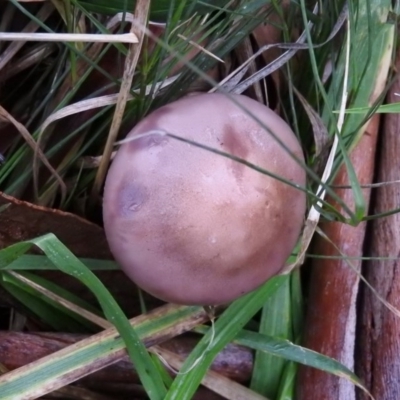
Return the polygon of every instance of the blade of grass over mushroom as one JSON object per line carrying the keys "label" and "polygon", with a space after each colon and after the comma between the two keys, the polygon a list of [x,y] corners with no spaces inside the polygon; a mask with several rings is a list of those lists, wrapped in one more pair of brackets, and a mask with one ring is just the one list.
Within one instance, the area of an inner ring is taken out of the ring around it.
{"label": "blade of grass over mushroom", "polygon": [[[306,170],[310,177],[317,182],[320,182],[325,191],[340,203],[340,198],[336,198],[336,194],[325,183],[320,181],[319,177],[315,174],[313,170],[303,163],[302,162],[302,167]],[[209,82],[215,86],[216,82],[201,71],[196,65],[189,61],[186,61],[185,64],[194,72],[205,79],[208,83]],[[279,143],[283,148],[287,151],[285,144],[277,138],[275,134],[268,129],[252,114],[250,110],[244,110],[249,114],[251,114],[252,118],[256,121],[268,131]],[[180,60],[180,61],[184,59],[175,53],[171,47],[166,45],[162,43],[156,38],[153,39],[166,48]],[[345,204],[341,204],[347,214],[351,216],[354,220],[355,217],[353,212]],[[215,151],[214,150],[193,142],[187,141],[204,148],[208,150],[213,151],[218,154],[225,155],[221,152]],[[175,86],[181,83],[180,77],[171,86],[170,90],[173,91]],[[186,141],[186,140],[175,135],[175,137],[171,132],[170,136],[175,138],[179,140]],[[235,104],[241,107],[241,105],[236,103],[233,98],[232,100]],[[258,168],[255,166],[251,166],[255,169]],[[310,192],[311,195],[315,196],[316,195]],[[298,161],[293,155],[292,157]]]}
{"label": "blade of grass over mushroom", "polygon": [[51,261],[62,271],[75,277],[90,288],[96,296],[108,320],[116,326],[126,344],[128,352],[137,370],[143,384],[150,397],[156,399],[163,399],[165,390],[164,384],[160,375],[149,354],[145,349],[136,332],[131,326],[120,308],[107,290],[95,275],[89,270],[52,234],[49,234],[27,242],[22,242],[11,246],[5,249],[0,252],[0,267],[6,265],[14,259],[28,250],[31,246],[35,245],[41,249]]}
{"label": "blade of grass over mushroom", "polygon": [[[316,194],[312,191],[305,187],[301,187],[283,178],[241,158],[231,154],[203,144],[185,138],[171,133],[165,132],[165,135],[180,141],[191,144],[198,147],[203,149],[225,157],[229,158],[247,166],[263,174],[273,177],[273,178],[282,182],[297,189],[305,192],[311,197],[315,198],[315,200],[318,200],[324,204],[326,204],[326,201],[322,199]],[[336,200],[337,195],[335,193],[330,187],[323,183],[320,183],[322,187],[326,188],[326,192],[332,196]],[[316,177],[316,175],[306,166],[303,167],[311,174]],[[132,138],[128,140],[136,140]],[[335,211],[333,207],[331,211]],[[349,212],[351,212],[348,207]]]}
{"label": "blade of grass over mushroom", "polygon": [[268,298],[274,294],[285,281],[284,276],[278,276],[271,279],[259,289],[244,296],[233,302],[223,313],[215,323],[214,328],[205,335],[187,358],[166,396],[166,400],[178,399],[182,400],[191,399],[210,365],[215,357],[222,348],[232,340],[242,328],[253,316],[261,307]]}

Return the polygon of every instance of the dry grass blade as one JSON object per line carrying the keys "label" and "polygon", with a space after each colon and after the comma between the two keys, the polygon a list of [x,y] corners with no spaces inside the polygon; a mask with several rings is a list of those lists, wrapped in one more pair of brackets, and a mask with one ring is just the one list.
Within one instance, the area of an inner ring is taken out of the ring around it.
{"label": "dry grass blade", "polygon": [[[266,397],[262,396],[242,385],[229,379],[214,371],[208,371],[202,381],[203,385],[216,393],[230,400],[240,400],[244,399],[249,400],[268,400]],[[165,365],[175,373],[180,370],[184,362],[181,357],[170,351],[159,346],[152,346],[151,351],[157,355]]]}
{"label": "dry grass blade", "polygon": [[32,41],[39,42],[37,41],[50,42],[84,42],[117,43],[138,43],[138,37],[132,33],[122,34],[93,34],[49,33],[24,33],[4,32],[0,32],[0,40],[18,42],[22,41],[25,42]]}
{"label": "dry grass blade", "polygon": [[211,57],[222,63],[226,63],[222,59],[211,52],[202,46],[192,40],[189,40],[188,38],[181,34],[178,34],[177,37],[181,38],[181,39],[186,41],[194,47],[198,49]]}
{"label": "dry grass blade", "polygon": [[13,276],[17,279],[36,290],[38,292],[50,299],[56,302],[62,306],[85,318],[90,321],[99,326],[105,329],[112,327],[112,325],[108,321],[89,311],[71,302],[47,289],[42,286],[19,274],[13,271],[9,271],[8,273]]}
{"label": "dry grass blade", "polygon": [[[250,62],[264,52],[274,47],[278,47],[284,49],[289,49],[287,51],[275,60],[248,78],[235,88],[234,93],[243,93],[248,88],[257,82],[263,79],[277,70],[287,63],[295,55],[298,50],[304,50],[310,47],[304,43],[306,40],[306,29],[295,43],[281,43],[268,45],[264,46],[260,49],[248,60],[246,64]],[[347,18],[348,12],[348,8],[346,3],[332,31],[327,40],[320,44],[314,45],[314,48],[322,47],[333,39],[343,25]],[[313,13],[317,15],[318,9],[318,3],[314,9]],[[313,23],[309,21],[308,29],[312,29]],[[242,68],[244,64],[243,65],[238,68]]]}
{"label": "dry grass blade", "polygon": [[[57,172],[52,166],[49,162],[44,154],[27,129],[20,123],[0,105],[0,117],[13,124],[27,143],[32,149],[36,153],[37,153],[39,158],[48,169],[58,182],[60,186],[62,198],[62,202],[66,199],[67,190],[66,186],[63,180]],[[38,187],[37,182],[34,182],[36,193],[36,197],[38,197],[37,188]]]}
{"label": "dry grass blade", "polygon": [[[117,93],[115,94],[105,95],[90,99],[79,101],[73,104],[67,106],[57,111],[48,117],[43,123],[40,128],[39,133],[39,139],[38,143],[40,143],[40,139],[42,134],[47,127],[52,123],[68,116],[93,109],[116,104],[120,95]],[[160,90],[165,88],[173,83],[177,78],[177,76],[174,76],[163,81],[155,85],[147,85],[145,94],[148,95],[150,94],[154,86],[155,86],[154,92],[156,93]],[[129,94],[126,99],[128,101],[132,100],[133,96]],[[134,90],[135,93],[139,93],[139,90]]]}
{"label": "dry grass blade", "polygon": [[[396,184],[400,184],[400,180],[395,180],[391,181],[381,182],[369,184],[363,184],[359,186],[362,188],[378,188],[392,185]],[[331,187],[335,189],[335,188],[340,189],[351,189],[351,186],[349,185],[332,185]]]}
{"label": "dry grass blade", "polygon": [[[323,185],[326,183],[331,175],[334,161],[339,142],[338,136],[342,130],[345,116],[345,110],[347,102],[347,97],[348,95],[347,90],[349,75],[350,49],[351,43],[350,30],[348,21],[347,29],[346,56],[345,69],[343,83],[343,87],[340,110],[337,123],[337,132],[335,135],[333,144],[321,179],[321,183],[318,188],[317,193],[318,197],[322,200],[324,200],[326,192]],[[285,272],[289,272],[294,268],[299,266],[304,262],[305,254],[310,244],[320,218],[320,213],[313,204],[308,215],[301,241],[301,248],[297,258],[296,262],[285,268]],[[316,202],[321,208],[322,202]]]}
{"label": "dry grass blade", "polygon": [[292,87],[297,97],[303,106],[303,107],[307,114],[309,120],[312,126],[315,146],[315,157],[318,157],[326,148],[330,141],[329,132],[321,117],[312,107],[303,95],[294,87]]}
{"label": "dry grass blade", "polygon": [[56,45],[41,44],[34,48],[15,62],[10,63],[3,71],[0,77],[0,82],[6,82],[10,78],[27,69],[35,65],[42,60],[51,55],[56,48]]}
{"label": "dry grass blade", "polygon": [[135,70],[139,58],[145,35],[145,31],[141,28],[146,26],[150,4],[147,0],[138,0],[136,6],[134,17],[134,21],[131,26],[131,33],[136,34],[139,39],[138,44],[131,44],[129,47],[127,56],[125,62],[124,72],[116,108],[102,158],[93,187],[92,196],[96,197],[100,191],[100,190],[105,178],[113,149],[123,117]]}
{"label": "dry grass blade", "polygon": [[[1,71],[4,67],[13,57],[21,48],[24,45],[25,41],[17,41],[10,44],[2,54],[0,54],[0,69]],[[39,11],[36,16],[39,20],[44,21],[51,15],[54,10],[54,8],[51,3],[45,3]],[[27,34],[36,31],[39,27],[36,22],[32,21],[25,25],[27,26],[23,29],[22,34]]]}
{"label": "dry grass blade", "polygon": [[248,71],[249,67],[250,64],[246,63],[246,65],[243,64],[235,70],[233,71],[228,75],[221,81],[211,89],[210,88],[209,93],[220,91],[222,87],[222,92],[231,92],[242,79]]}

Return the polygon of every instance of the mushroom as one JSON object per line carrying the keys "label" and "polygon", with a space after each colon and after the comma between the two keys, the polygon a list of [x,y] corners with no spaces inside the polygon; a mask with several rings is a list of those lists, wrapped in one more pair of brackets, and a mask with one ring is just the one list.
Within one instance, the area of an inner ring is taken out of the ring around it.
{"label": "mushroom", "polygon": [[[240,158],[288,181],[295,185],[305,186],[305,171],[296,160],[303,160],[302,149],[297,139],[287,124],[269,108],[243,95],[216,94],[198,94],[186,97],[157,109],[136,125],[118,151],[108,173],[104,191],[103,215],[106,235],[112,252],[126,274],[141,288],[164,301],[181,304],[216,305],[229,302],[255,289],[281,270],[297,241],[303,224],[306,202],[305,193],[293,186],[262,173],[239,161],[172,137],[168,133]],[[285,149],[275,138],[284,143]]]}

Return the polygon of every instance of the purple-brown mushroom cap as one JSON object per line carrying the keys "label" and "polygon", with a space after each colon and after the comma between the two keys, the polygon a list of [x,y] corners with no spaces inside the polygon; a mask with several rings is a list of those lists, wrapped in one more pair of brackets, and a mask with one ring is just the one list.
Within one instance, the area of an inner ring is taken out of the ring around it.
{"label": "purple-brown mushroom cap", "polygon": [[157,133],[167,132],[241,158],[299,186],[305,187],[305,171],[292,156],[303,161],[302,149],[297,139],[287,124],[275,113],[264,105],[242,95],[233,95],[234,99],[257,118],[284,143],[290,154],[278,143],[270,133],[226,96],[222,94],[199,94],[184,98],[160,108],[146,117],[129,133],[128,138],[150,133],[122,145],[111,165],[105,185],[103,210],[105,231],[112,252],[127,275],[142,289],[167,302],[185,304],[214,305],[228,302],[256,288],[281,270],[297,241],[302,227],[306,205],[305,193],[236,161],[188,143]]}

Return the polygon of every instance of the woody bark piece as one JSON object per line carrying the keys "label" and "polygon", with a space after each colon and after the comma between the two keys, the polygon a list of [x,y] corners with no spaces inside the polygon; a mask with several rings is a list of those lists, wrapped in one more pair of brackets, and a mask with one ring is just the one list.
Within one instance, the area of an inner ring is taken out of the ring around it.
{"label": "woody bark piece", "polygon": [[[338,360],[352,370],[354,366],[354,355],[356,320],[356,300],[359,284],[359,276],[349,265],[345,259],[317,259],[313,262],[310,281],[309,305],[305,327],[304,346]],[[314,398],[321,400],[350,400],[355,399],[355,387],[346,380],[315,369],[303,367],[299,371],[298,400],[304,400]],[[379,116],[375,115],[367,126],[364,134],[350,156],[354,168],[361,185],[372,183],[374,167],[375,150],[379,121]],[[361,257],[363,252],[366,223],[361,223],[356,227],[336,222],[326,222],[320,225],[322,230],[342,253],[349,257]],[[324,239],[318,237],[315,242],[314,253],[325,256],[337,256],[341,255],[335,247]],[[336,192],[350,208],[354,210],[354,201],[351,189],[337,189]],[[349,180],[344,166],[339,172],[334,182],[335,185],[349,185]],[[357,260],[350,261],[358,273],[361,268],[361,261]],[[366,204],[369,204],[370,189],[363,189]]]}
{"label": "woody bark piece", "polygon": [[[55,352],[86,337],[85,335],[68,334],[58,333],[28,333],[0,331],[0,363],[12,370]],[[253,363],[253,356],[250,350],[240,346],[229,344],[216,358],[213,364],[212,369],[216,372],[238,382],[245,382],[249,380],[251,376]],[[99,382],[106,381],[112,383],[125,383],[140,382],[133,368],[128,356],[116,363],[94,373],[80,382]],[[160,346],[179,355],[187,357],[196,344],[199,339],[191,335],[186,335],[163,342]]]}
{"label": "woody bark piece", "polygon": [[[400,393],[400,319],[382,303],[370,289],[363,288],[361,302],[362,306],[361,321],[359,328],[359,346],[357,353],[357,371],[376,400],[399,400]],[[364,272],[367,279],[381,297],[400,311],[400,234],[400,213],[391,216],[374,220],[371,225],[369,232],[369,248],[366,254],[371,257],[394,257],[398,260],[372,260],[365,262]],[[384,126],[381,135],[377,181],[386,182],[400,179],[400,165],[399,161],[400,149],[400,117],[398,113],[385,115]],[[400,186],[398,183],[377,188],[373,199],[373,213],[380,213],[400,207]],[[400,80],[398,76],[388,95],[388,103],[397,103],[399,98],[397,94],[400,90]],[[396,68],[400,68],[400,52],[397,56]],[[367,398],[360,394],[360,399]]]}
{"label": "woody bark piece", "polygon": [[75,254],[80,257],[85,257],[103,259],[112,259],[104,233],[102,228],[88,221],[73,214],[54,209],[38,206],[17,199],[0,192],[0,207],[5,207],[0,214],[0,249],[21,241],[31,239],[52,232]]}

